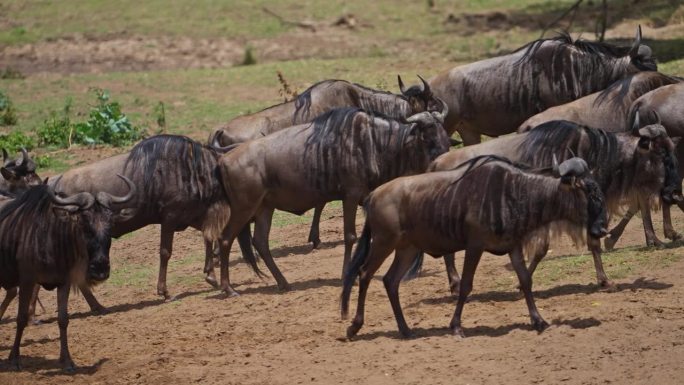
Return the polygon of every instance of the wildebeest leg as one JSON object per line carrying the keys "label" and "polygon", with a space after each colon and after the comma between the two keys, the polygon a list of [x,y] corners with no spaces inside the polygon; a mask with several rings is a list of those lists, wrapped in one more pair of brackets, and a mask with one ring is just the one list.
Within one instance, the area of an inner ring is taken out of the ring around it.
{"label": "wildebeest leg", "polygon": [[320,220],[323,208],[324,208],[325,204],[323,204],[315,207],[309,235],[308,242],[311,242],[313,245],[313,249],[317,249],[321,242],[319,234]]}
{"label": "wildebeest leg", "polygon": [[235,210],[231,210],[229,223],[224,230],[219,242],[220,248],[220,289],[230,297],[237,296],[240,294],[233,289],[230,283],[229,272],[229,258],[232,245],[236,237],[242,232],[247,231],[247,235],[249,235],[249,228],[248,224],[253,214],[252,212],[248,212]]}
{"label": "wildebeest leg", "polygon": [[593,259],[595,267],[597,278],[597,282],[599,286],[605,288],[609,288],[614,287],[614,283],[608,279],[603,267],[601,255],[601,249],[600,240],[591,238],[588,238],[587,242],[589,250],[592,254]]}
{"label": "wildebeest leg", "polygon": [[291,287],[275,263],[271,254],[269,246],[269,236],[274,209],[264,207],[257,214],[255,220],[255,225],[254,240],[255,246],[269,270],[276,280],[277,283],[280,290],[289,290]]}
{"label": "wildebeest leg", "polygon": [[532,283],[532,277],[525,265],[524,259],[521,246],[516,246],[509,254],[513,267],[519,279],[520,287],[524,294],[531,320],[533,328],[539,332],[541,332],[549,326],[547,322],[542,318],[537,309],[534,300],[531,289]]}
{"label": "wildebeest leg", "polygon": [[98,300],[95,297],[91,289],[88,285],[80,285],[79,288],[84,298],[90,307],[91,311],[96,312],[100,314],[107,314],[108,312],[107,308],[100,304]]}
{"label": "wildebeest leg", "polygon": [[58,313],[58,323],[60,334],[60,356],[59,361],[65,371],[72,372],[75,370],[75,366],[72,360],[68,349],[67,334],[67,328],[69,323],[68,308],[68,301],[70,290],[70,284],[68,283],[58,287],[57,293]]}
{"label": "wildebeest leg", "polygon": [[419,250],[411,247],[396,250],[394,260],[390,268],[384,277],[383,282],[387,292],[398,326],[399,330],[403,337],[407,338],[412,336],[411,330],[407,324],[404,317],[399,299],[399,285],[406,273],[411,267]]}
{"label": "wildebeest leg", "polygon": [[651,246],[662,247],[664,243],[658,239],[655,233],[653,226],[651,215],[651,208],[649,202],[649,198],[643,194],[639,194],[638,198],[639,200],[639,207],[642,215],[642,219],[645,233],[647,246]]}
{"label": "wildebeest leg", "polygon": [[461,319],[463,307],[472,289],[474,274],[481,258],[483,252],[483,248],[470,245],[465,250],[464,265],[460,285],[459,294],[454,315],[450,323],[450,328],[453,334],[462,337],[466,337],[461,327]]}
{"label": "wildebeest leg", "polygon": [[205,265],[204,269],[205,277],[205,281],[215,288],[220,287],[216,279],[214,271],[214,261],[213,256],[214,258],[213,246],[211,242],[205,240]]}
{"label": "wildebeest leg", "polygon": [[537,267],[539,262],[545,257],[548,252],[549,244],[548,242],[544,242],[542,246],[538,248],[530,261],[529,266],[527,269],[530,275],[532,277]]}
{"label": "wildebeest leg", "polygon": [[667,239],[673,240],[678,240],[682,238],[682,235],[677,232],[674,228],[672,222],[671,214],[671,210],[672,204],[667,204],[663,202],[662,204],[663,216],[663,220],[664,234]]}
{"label": "wildebeest leg", "polygon": [[355,224],[357,207],[360,200],[357,196],[348,196],[343,201],[344,240],[345,245],[342,274],[342,279],[344,279],[345,274],[349,266],[349,263],[353,246],[356,241],[356,229]]}
{"label": "wildebeest leg", "polygon": [[379,268],[393,249],[392,242],[381,238],[375,235],[370,246],[369,254],[359,273],[359,290],[356,314],[347,330],[347,338],[351,339],[356,335],[364,323],[365,301],[369,285],[375,273]]}
{"label": "wildebeest leg", "polygon": [[609,232],[609,236],[605,238],[604,244],[607,250],[613,250],[614,246],[624,231],[624,230],[631,219],[636,213],[639,207],[638,202],[634,201],[630,204],[627,212],[618,224]]}
{"label": "wildebeest leg", "polygon": [[33,324],[37,324],[41,323],[35,318],[36,303],[38,302],[38,296],[40,289],[40,285],[34,285],[33,289],[29,306],[28,315],[29,313],[29,322],[30,320]]}
{"label": "wildebeest leg", "polygon": [[17,296],[18,291],[19,290],[15,287],[6,291],[6,295],[1,305],[0,303],[0,320],[1,320],[5,313],[7,308],[14,298]]}
{"label": "wildebeest leg", "polygon": [[18,370],[21,368],[20,361],[20,344],[24,329],[27,325],[29,317],[29,307],[31,298],[33,291],[34,285],[33,281],[28,283],[22,283],[19,288],[19,296],[18,313],[16,322],[17,326],[14,343],[9,358],[10,365],[14,366]]}
{"label": "wildebeest leg", "polygon": [[459,292],[460,278],[457,272],[455,264],[455,254],[451,253],[443,256],[447,272],[450,290],[454,297],[458,297]]}
{"label": "wildebeest leg", "polygon": [[172,248],[174,233],[174,229],[170,226],[166,224],[162,224],[161,227],[160,254],[160,265],[157,288],[158,294],[162,296],[167,300],[172,300],[169,295],[166,282],[168,263],[172,253]]}

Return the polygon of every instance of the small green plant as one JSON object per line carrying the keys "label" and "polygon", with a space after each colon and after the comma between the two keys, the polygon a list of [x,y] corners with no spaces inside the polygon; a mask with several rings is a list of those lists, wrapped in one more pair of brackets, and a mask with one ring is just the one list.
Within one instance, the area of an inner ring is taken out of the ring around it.
{"label": "small green plant", "polygon": [[67,98],[63,109],[60,113],[53,111],[51,111],[49,116],[36,131],[39,145],[44,146],[49,146],[68,147],[70,146],[73,127],[70,120],[70,114],[72,103],[72,98]]}
{"label": "small green plant", "polygon": [[153,112],[156,117],[156,121],[158,128],[158,133],[166,133],[166,127],[167,129],[166,123],[165,108],[164,104],[161,100],[155,107]]}
{"label": "small green plant", "polygon": [[97,105],[90,110],[89,119],[85,122],[75,124],[73,138],[75,142],[92,145],[95,144],[110,144],[116,146],[121,146],[129,144],[142,138],[143,134],[142,130],[138,127],[131,124],[126,115],[122,113],[120,103],[111,100],[108,92],[99,88],[94,90],[97,100]]}
{"label": "small green plant", "polygon": [[16,124],[18,119],[17,120],[16,112],[9,97],[0,90],[0,125],[10,126]]}
{"label": "small green plant", "polygon": [[32,138],[19,131],[13,131],[8,134],[0,135],[0,148],[3,148],[10,152],[14,152],[19,151],[22,147],[31,150],[34,146],[34,142]]}
{"label": "small green plant", "polygon": [[51,156],[46,154],[47,155],[41,155],[34,157],[34,160],[39,168],[51,168],[54,164],[54,160]]}
{"label": "small green plant", "polygon": [[245,49],[243,60],[240,64],[244,66],[249,65],[253,65],[257,62],[253,52],[253,48],[249,45],[247,45]]}
{"label": "small green plant", "polygon": [[10,67],[8,67],[3,70],[0,70],[0,79],[23,79],[25,78],[23,74],[21,72]]}

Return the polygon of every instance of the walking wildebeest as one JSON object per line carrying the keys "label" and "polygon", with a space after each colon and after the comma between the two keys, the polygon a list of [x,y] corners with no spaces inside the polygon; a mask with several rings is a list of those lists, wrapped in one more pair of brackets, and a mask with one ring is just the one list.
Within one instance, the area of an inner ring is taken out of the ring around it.
{"label": "walking wildebeest", "polygon": [[431,79],[429,83],[434,95],[448,103],[449,111],[444,126],[448,134],[458,131],[466,145],[479,143],[482,134],[494,137],[514,132],[524,120],[550,107],[563,104],[603,89],[623,77],[641,71],[656,71],[657,67],[649,47],[641,44],[641,30],[639,26],[635,42],[631,47],[617,47],[609,44],[579,40],[573,41],[567,33],[551,39],[541,39],[530,43],[510,54],[456,67]]}
{"label": "walking wildebeest", "polygon": [[[650,197],[660,195],[667,203],[681,198],[681,182],[677,168],[671,165],[676,162],[673,152],[674,145],[662,126],[652,125],[629,132],[613,133],[587,127],[565,121],[550,121],[542,124],[526,133],[498,138],[473,146],[468,146],[441,156],[430,167],[430,171],[444,171],[453,169],[467,160],[483,155],[497,155],[534,167],[543,167],[550,163],[554,154],[564,159],[574,154],[586,160],[607,200],[609,214],[619,213],[621,208],[635,198],[644,203],[640,207],[650,207]],[[592,251],[599,285],[605,287],[612,286],[603,269],[600,252],[600,244],[595,244]],[[650,216],[650,209],[642,210],[647,245],[652,245],[657,241]],[[450,284],[454,292],[458,281],[452,255],[445,257]],[[531,257],[530,271],[533,272],[540,260],[545,256],[548,245],[543,242]]]}
{"label": "walking wildebeest", "polygon": [[[168,135],[159,135],[143,140],[128,153],[118,155],[84,166],[69,170],[54,180],[56,192],[70,194],[79,191],[102,191],[118,195],[125,187],[121,182],[111,177],[115,172],[127,176],[138,186],[140,191],[136,198],[124,205],[117,205],[116,210],[133,211],[125,218],[115,218],[111,231],[114,238],[152,224],[161,224],[160,263],[157,292],[167,299],[171,299],[166,284],[167,266],[171,256],[174,232],[191,227],[202,231],[207,255],[212,256],[212,244],[217,241],[228,221],[229,208],[219,177],[217,164],[220,153],[212,147],[204,145],[184,136]],[[256,261],[251,248],[251,238],[247,227],[240,235],[239,242],[246,260],[256,269]],[[92,295],[84,293],[89,304],[94,310],[102,308]],[[213,270],[205,266],[206,280],[216,287]]]}
{"label": "walking wildebeest", "polygon": [[449,149],[449,141],[441,123],[446,113],[446,105],[442,102],[441,112],[422,112],[406,119],[404,123],[355,108],[334,109],[318,117],[310,124],[298,125],[243,144],[223,156],[220,161],[221,174],[231,209],[229,222],[221,245],[221,286],[229,285],[227,273],[228,254],[236,233],[255,217],[254,243],[256,248],[277,282],[280,289],[287,289],[289,285],[273,261],[268,245],[269,232],[274,209],[300,214],[312,208],[333,200],[342,200],[343,206],[345,248],[343,270],[347,267],[353,244],[356,238],[355,223],[356,209],[368,193],[381,184],[396,177],[424,172],[431,161]]}
{"label": "walking wildebeest", "polygon": [[537,311],[531,291],[532,278],[525,266],[523,249],[542,228],[555,227],[561,232],[570,234],[575,239],[582,239],[585,233],[596,243],[605,234],[606,214],[603,195],[597,183],[593,180],[585,162],[578,158],[568,159],[559,166],[554,160],[554,173],[561,178],[541,175],[521,168],[504,158],[488,156],[481,156],[469,160],[453,170],[399,178],[384,184],[371,193],[365,203],[366,221],[351,264],[344,281],[341,304],[342,317],[346,319],[352,286],[358,275],[360,281],[356,316],[347,331],[347,338],[355,336],[363,325],[365,300],[369,284],[375,273],[392,251],[396,250],[394,260],[383,280],[400,332],[405,338],[411,335],[400,305],[398,289],[402,278],[414,262],[417,254],[422,251],[435,256],[465,250],[465,260],[457,305],[450,327],[455,335],[464,336],[461,326],[461,312],[472,287],[474,273],[484,250],[496,255],[508,253],[524,294],[534,329],[542,332],[548,325]]}
{"label": "walking wildebeest", "polygon": [[[633,120],[627,119],[631,105],[636,99],[649,92],[663,86],[679,83],[681,79],[656,72],[640,72],[618,80],[603,90],[583,97],[568,103],[546,109],[542,112],[531,117],[521,124],[518,129],[518,133],[526,132],[535,127],[545,122],[555,120],[565,120],[591,127],[602,127],[608,131],[615,132],[630,131]],[[668,131],[671,137],[679,136]]]}
{"label": "walking wildebeest", "polygon": [[[654,124],[661,125],[665,128],[669,136],[680,138],[684,135],[684,90],[684,82],[661,87],[645,94],[634,101],[630,107],[628,121],[636,121],[636,116],[639,116],[638,128]],[[605,240],[607,249],[613,248],[630,220],[641,207],[635,202],[628,210],[620,222],[611,232],[610,236]],[[663,202],[663,225],[666,238],[674,240],[680,239],[681,235],[674,230],[671,218],[671,206],[673,202]],[[676,143],[675,156],[681,177],[684,170],[682,170],[684,159],[684,145],[680,141]],[[680,208],[684,211],[684,204],[681,200],[676,202]],[[656,245],[660,246],[663,242],[657,241]]]}
{"label": "walking wildebeest", "polygon": [[60,333],[60,356],[59,361],[65,370],[74,371],[74,364],[69,353],[67,340],[68,312],[68,297],[72,286],[92,285],[107,279],[110,271],[109,254],[111,239],[112,204],[126,202],[135,195],[135,184],[121,176],[130,191],[120,198],[101,191],[95,195],[85,192],[62,198],[54,195],[48,185],[33,186],[23,194],[5,205],[0,211],[0,285],[7,290],[19,287],[19,301],[16,336],[9,358],[10,364],[20,368],[20,345],[23,332],[28,320],[29,302],[37,283],[50,290],[57,288],[58,312],[58,322]]}
{"label": "walking wildebeest", "polygon": [[[228,146],[265,136],[272,133],[292,126],[311,122],[316,117],[334,108],[355,107],[374,112],[396,119],[404,119],[419,112],[440,110],[441,105],[433,96],[428,83],[419,76],[423,87],[415,86],[405,88],[400,76],[397,76],[401,95],[373,89],[342,80],[324,80],[308,88],[294,100],[273,106],[256,113],[237,117],[214,131],[209,138],[209,143]],[[320,245],[319,227],[320,218],[324,204],[315,209],[308,241],[312,243],[315,249]]]}

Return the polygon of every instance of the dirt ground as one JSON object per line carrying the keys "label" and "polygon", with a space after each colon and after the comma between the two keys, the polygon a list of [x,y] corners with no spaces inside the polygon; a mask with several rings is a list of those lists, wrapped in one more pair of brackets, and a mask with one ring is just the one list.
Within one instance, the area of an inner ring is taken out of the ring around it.
{"label": "dirt ground", "polygon": [[[456,339],[446,329],[454,309],[441,261],[428,258],[421,278],[402,284],[401,295],[407,318],[418,337],[406,341],[399,336],[379,274],[370,286],[365,324],[355,341],[343,340],[349,321],[340,320],[339,307],[341,257],[343,253],[340,211],[326,210],[322,227],[323,249],[312,251],[305,241],[309,226],[300,224],[274,229],[272,242],[279,266],[294,288],[291,292],[279,293],[272,279],[261,281],[241,262],[231,264],[231,276],[242,296],[226,299],[203,282],[200,235],[192,230],[177,235],[173,260],[194,256],[189,262],[170,266],[170,289],[180,299],[166,304],[155,295],[158,228],[149,227],[114,242],[112,252],[113,270],[146,266],[153,272],[139,286],[104,284],[95,292],[112,313],[102,316],[91,314],[80,294],[71,298],[70,351],[79,368],[74,376],[63,375],[58,366],[59,343],[54,292],[41,295],[48,313],[38,316],[44,323],[27,328],[22,345],[23,371],[10,371],[3,360],[0,375],[2,384],[55,384],[74,383],[107,384],[141,383],[148,384],[188,383],[257,384],[332,383],[556,383],[583,384],[610,383],[680,383],[684,345],[684,260],[663,269],[635,271],[628,278],[616,280],[618,292],[600,292],[592,281],[570,276],[552,284],[533,287],[541,314],[553,325],[540,335],[530,328],[526,306],[516,287],[514,273],[505,268],[507,257],[484,256],[477,273],[472,298],[465,308],[463,319],[467,339]],[[14,336],[16,307],[12,306],[0,328],[0,353],[8,354]],[[633,222],[620,245],[641,245],[644,239],[640,228]],[[578,253],[563,241],[551,255]],[[357,290],[353,290],[351,311],[355,311]],[[493,283],[502,279],[507,283],[503,288]]]}

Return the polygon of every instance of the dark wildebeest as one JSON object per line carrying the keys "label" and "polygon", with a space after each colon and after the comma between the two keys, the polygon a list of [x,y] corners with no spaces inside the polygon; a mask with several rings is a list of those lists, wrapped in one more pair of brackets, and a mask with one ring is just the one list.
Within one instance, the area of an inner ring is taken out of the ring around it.
{"label": "dark wildebeest", "polygon": [[[0,172],[2,176],[0,179],[0,207],[28,189],[29,187],[41,184],[41,180],[35,172],[36,168],[36,164],[30,157],[26,150],[22,147],[21,152],[21,157],[17,159],[11,159],[5,149],[2,149],[3,157],[3,167],[0,168]],[[4,299],[0,306],[0,321],[2,318],[7,308],[13,299],[17,294],[17,289],[13,288],[8,290]],[[33,314],[33,309],[31,309],[31,314]]]}
{"label": "dark wildebeest", "polygon": [[[607,206],[610,214],[619,213],[623,207],[634,199],[645,202],[642,207],[651,207],[647,202],[654,196],[661,195],[665,201],[671,202],[681,196],[681,182],[677,168],[671,165],[676,162],[673,152],[674,145],[662,126],[653,125],[630,132],[616,133],[590,128],[565,121],[551,121],[543,124],[526,133],[498,138],[473,146],[468,146],[441,156],[430,167],[430,171],[444,171],[453,169],[467,160],[484,155],[497,155],[538,168],[550,164],[554,153],[564,159],[576,154],[586,160],[607,200]],[[605,287],[612,286],[602,267],[600,244],[596,243],[591,248],[599,285]],[[549,242],[543,243],[544,235],[540,234],[541,241],[536,253],[530,256],[530,272],[533,273],[538,263],[546,254]],[[655,236],[649,210],[642,210],[647,245],[654,244]],[[452,255],[445,257],[450,284],[453,292],[457,291],[458,279]]]}
{"label": "dark wildebeest", "polygon": [[446,111],[446,106],[443,102],[441,112],[423,112],[407,118],[406,123],[365,112],[357,108],[334,109],[318,117],[310,124],[299,125],[241,145],[222,157],[220,161],[221,174],[231,208],[230,219],[221,243],[221,286],[229,285],[227,273],[228,253],[236,235],[251,219],[255,218],[254,245],[282,290],[290,286],[273,261],[268,245],[268,238],[274,209],[300,214],[312,208],[333,200],[342,200],[343,207],[345,248],[343,270],[347,268],[352,246],[356,239],[355,220],[357,207],[370,191],[381,184],[396,177],[424,172],[432,160],[449,149],[449,141],[441,123]]}
{"label": "dark wildebeest", "polygon": [[[518,127],[518,133],[526,132],[535,127],[545,122],[555,120],[567,120],[590,127],[602,127],[611,132],[630,131],[633,120],[627,119],[631,105],[636,99],[649,92],[663,86],[679,83],[681,79],[660,73],[651,71],[637,73],[619,80],[612,84],[604,90],[591,94],[565,104],[549,108],[544,111],[529,118]],[[670,137],[680,136],[674,135],[668,130]]]}
{"label": "dark wildebeest", "polygon": [[[684,89],[684,83],[679,83],[661,87],[645,94],[634,101],[630,107],[628,121],[634,121],[636,116],[640,116],[638,126],[642,127],[654,124],[662,124],[670,136],[680,138],[684,135]],[[611,232],[610,237],[606,238],[606,247],[612,248],[619,238],[627,224],[640,208],[637,204],[631,206],[621,221]],[[677,233],[672,225],[670,207],[671,203],[663,202],[663,221],[665,237],[673,240],[680,239],[681,235]],[[678,164],[680,175],[684,175],[683,165],[684,159],[684,144],[680,142],[676,144],[675,153]],[[676,204],[684,211],[684,205],[681,201]]]}
{"label": "dark wildebeest", "polygon": [[[159,135],[143,140],[128,153],[118,155],[84,166],[73,169],[52,180],[58,193],[72,194],[77,191],[102,191],[119,195],[126,185],[111,177],[116,173],[128,176],[140,189],[135,199],[123,205],[117,205],[116,209],[128,215],[124,218],[115,218],[111,231],[114,238],[152,224],[161,224],[160,265],[157,289],[159,295],[170,298],[166,284],[167,266],[171,256],[174,232],[192,227],[201,231],[205,242],[205,249],[208,256],[213,255],[212,244],[217,241],[228,221],[229,208],[219,177],[217,166],[220,153],[215,149],[183,136],[169,135]],[[249,228],[241,233],[239,240],[246,260],[256,268],[256,262],[250,244]],[[102,308],[90,293],[83,293],[94,311]],[[207,281],[216,287],[216,280],[213,276],[213,265],[211,270],[205,267]]]}
{"label": "dark wildebeest", "polygon": [[530,43],[510,54],[456,67],[431,79],[430,85],[434,95],[448,103],[449,112],[444,125],[449,135],[458,130],[466,146],[478,143],[482,134],[494,137],[514,132],[524,120],[550,107],[563,104],[606,88],[622,77],[641,71],[655,71],[657,67],[649,47],[641,44],[641,31],[639,26],[636,39],[631,47],[617,47],[609,44],[574,40],[566,34],[550,39],[541,39]]}
{"label": "dark wildebeest", "polygon": [[23,194],[5,205],[0,211],[0,285],[7,290],[19,287],[19,300],[16,335],[9,359],[10,363],[18,368],[20,364],[20,345],[23,332],[29,317],[29,304],[34,288],[38,284],[50,290],[57,288],[58,312],[58,322],[60,333],[60,362],[65,370],[74,371],[74,364],[69,353],[67,341],[67,328],[69,321],[67,312],[69,292],[73,286],[87,286],[106,280],[110,271],[109,254],[111,239],[112,204],[126,202],[135,195],[135,186],[131,181],[123,178],[130,191],[124,196],[118,197],[102,192],[97,194],[81,193],[62,198],[55,196],[50,187],[43,185],[32,187]]}
{"label": "dark wildebeest", "polygon": [[454,170],[399,178],[384,184],[371,193],[365,203],[366,222],[349,270],[344,281],[341,304],[342,317],[346,319],[352,286],[358,275],[360,281],[356,316],[347,331],[347,338],[355,336],[363,325],[365,300],[369,284],[375,273],[392,251],[396,250],[394,260],[383,280],[400,332],[405,337],[412,335],[400,307],[398,288],[403,276],[413,264],[417,254],[423,251],[435,256],[465,250],[465,259],[457,306],[450,327],[455,335],[462,336],[461,317],[463,306],[472,288],[473,276],[484,250],[498,256],[508,253],[524,294],[534,329],[541,332],[548,326],[536,309],[531,289],[532,278],[525,266],[523,251],[541,229],[553,227],[579,241],[586,233],[596,244],[605,233],[606,215],[603,195],[597,183],[593,180],[585,162],[578,158],[566,160],[559,166],[554,161],[554,172],[560,179],[528,171],[501,157],[484,156],[471,159]]}
{"label": "dark wildebeest", "polygon": [[[388,117],[401,120],[423,111],[438,111],[442,106],[434,97],[427,82],[420,77],[423,87],[413,86],[406,89],[399,75],[398,82],[401,94],[399,95],[369,88],[342,80],[324,80],[308,88],[294,100],[273,106],[256,113],[237,117],[226,124],[217,128],[210,136],[209,143],[213,145],[229,146],[255,139],[292,126],[311,122],[316,117],[334,108],[354,107],[384,115]],[[315,207],[315,209],[308,241],[312,243],[315,249],[320,245],[319,224],[323,206]]]}

